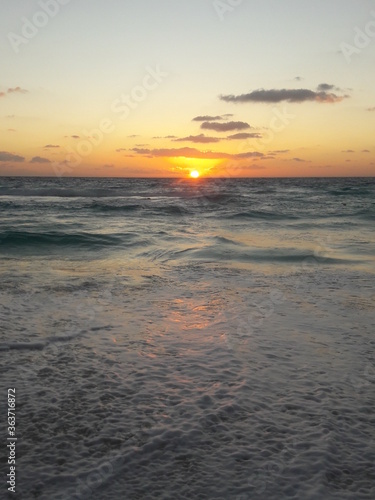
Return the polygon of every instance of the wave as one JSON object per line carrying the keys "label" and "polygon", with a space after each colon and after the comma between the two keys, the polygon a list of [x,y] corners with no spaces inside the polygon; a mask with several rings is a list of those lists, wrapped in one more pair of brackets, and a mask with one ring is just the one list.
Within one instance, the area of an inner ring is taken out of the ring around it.
{"label": "wave", "polygon": [[106,204],[94,202],[86,208],[90,210],[101,212],[119,213],[124,212],[135,212],[141,210],[145,208],[143,205],[137,204],[114,205]]}
{"label": "wave", "polygon": [[265,264],[277,263],[278,264],[299,265],[303,268],[309,268],[314,266],[348,264],[358,263],[358,261],[343,257],[338,254],[335,256],[320,256],[309,250],[301,250],[293,248],[277,248],[273,249],[261,248],[244,248],[246,245],[224,238],[216,237],[212,240],[219,242],[217,244],[201,247],[194,246],[181,249],[152,248],[142,252],[139,256],[154,261],[168,262],[178,260],[212,262],[231,262]]}
{"label": "wave", "polygon": [[354,186],[347,186],[339,189],[332,189],[327,191],[327,195],[328,194],[332,196],[344,196],[348,197],[352,196],[359,197],[373,196],[373,190],[366,188],[361,188]]}
{"label": "wave", "polygon": [[265,212],[253,210],[252,211],[240,212],[233,214],[229,215],[229,219],[242,219],[244,218],[275,221],[286,220],[299,220],[301,216],[295,215],[282,213],[270,212]]}
{"label": "wave", "polygon": [[100,247],[127,246],[143,245],[149,243],[142,240],[134,233],[112,234],[89,233],[85,232],[67,234],[55,232],[51,232],[13,231],[6,231],[0,234],[0,239],[1,249],[19,248],[44,246],[71,247],[78,247],[91,249]]}
{"label": "wave", "polygon": [[117,197],[129,194],[129,191],[125,188],[120,189],[118,188],[107,189],[103,188],[89,188],[85,187],[84,189],[62,188],[52,187],[29,189],[31,188],[6,188],[2,187],[0,190],[0,197],[40,197],[63,198],[110,198]]}
{"label": "wave", "polygon": [[0,188],[0,196],[28,197],[80,197],[83,195],[78,190],[53,188],[39,188],[35,189],[15,188]]}
{"label": "wave", "polygon": [[187,206],[179,205],[166,205],[164,206],[154,207],[152,208],[152,212],[156,213],[158,215],[170,215],[174,216],[175,215],[179,216],[187,214],[191,212],[185,207]]}
{"label": "wave", "polygon": [[0,352],[12,350],[28,350],[26,351],[35,350],[42,350],[44,349],[46,344],[41,342],[16,342],[12,343],[4,343],[0,344]]}
{"label": "wave", "polygon": [[204,259],[216,261],[232,261],[241,262],[272,263],[299,264],[309,266],[329,264],[345,264],[357,262],[346,258],[334,257],[320,257],[313,253],[308,251],[302,252],[295,249],[251,249],[247,251],[241,250],[236,251],[233,248],[229,250],[218,247],[208,247],[201,249],[195,249],[189,252],[192,258]]}

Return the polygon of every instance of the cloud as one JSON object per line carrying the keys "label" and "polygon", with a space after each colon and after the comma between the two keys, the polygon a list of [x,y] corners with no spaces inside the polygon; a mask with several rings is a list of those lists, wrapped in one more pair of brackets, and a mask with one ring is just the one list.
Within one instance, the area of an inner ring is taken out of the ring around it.
{"label": "cloud", "polygon": [[80,139],[80,136],[76,135],[72,135],[71,138],[76,139]]}
{"label": "cloud", "polygon": [[370,153],[370,150],[366,149],[362,150],[362,153]]}
{"label": "cloud", "polygon": [[53,145],[49,144],[45,146],[44,145],[44,149],[55,148],[60,148],[60,146],[58,145]]}
{"label": "cloud", "polygon": [[248,152],[237,154],[232,154],[219,152],[207,151],[200,151],[194,148],[185,147],[174,149],[176,148],[153,149],[154,150],[146,149],[134,148],[131,150],[139,155],[150,157],[180,157],[204,159],[231,159],[262,158],[265,154],[257,152]]}
{"label": "cloud", "polygon": [[103,168],[107,169],[111,168],[115,168],[115,165],[113,164],[105,164],[104,163]]}
{"label": "cloud", "polygon": [[119,152],[127,151],[129,151],[125,148],[120,148],[115,150],[117,151],[115,152],[121,153]]}
{"label": "cloud", "polygon": [[0,151],[0,162],[5,162],[9,161],[18,162],[22,162],[26,159],[24,157],[7,152],[3,151]]}
{"label": "cloud", "polygon": [[220,116],[213,116],[206,115],[202,116],[198,116],[192,119],[194,120],[191,121],[196,121],[200,122],[209,121],[222,120],[222,117]]}
{"label": "cloud", "polygon": [[18,86],[19,87],[9,88],[8,88],[6,92],[0,92],[0,97],[5,97],[7,93],[8,94],[16,93],[20,93],[24,94],[29,92],[28,91]]}
{"label": "cloud", "polygon": [[16,132],[16,129],[10,128],[6,130],[9,132]]}
{"label": "cloud", "polygon": [[355,153],[355,151],[350,149],[341,151],[343,153]]}
{"label": "cloud", "polygon": [[374,112],[375,111],[375,107],[371,107],[367,109],[369,112]]}
{"label": "cloud", "polygon": [[221,95],[220,99],[226,102],[243,103],[251,102],[264,103],[277,103],[285,101],[292,103],[299,103],[309,101],[313,101],[321,103],[332,103],[339,102],[348,97],[347,95],[341,96],[325,91],[314,91],[302,88],[300,89],[273,89],[269,90],[261,89],[253,91],[247,94],[237,95]]}
{"label": "cloud", "polygon": [[317,90],[320,92],[325,92],[334,90],[338,91],[342,90],[341,89],[333,85],[325,83],[322,83],[318,85]]}
{"label": "cloud", "polygon": [[221,139],[219,138],[206,136],[203,134],[199,134],[201,135],[184,137],[185,138],[174,139],[174,142],[184,142],[203,143],[216,143],[221,141]]}
{"label": "cloud", "polygon": [[242,140],[254,138],[261,138],[262,136],[261,134],[257,133],[236,133],[238,134],[231,135],[227,137],[227,140]]}
{"label": "cloud", "polygon": [[135,134],[127,136],[129,138],[136,138],[141,136],[138,136],[140,135]]}
{"label": "cloud", "polygon": [[177,139],[177,136],[173,135],[168,135],[163,137],[161,136],[154,136],[153,139]]}
{"label": "cloud", "polygon": [[302,162],[305,163],[309,161],[296,157],[295,157],[291,159],[293,160],[292,161],[298,162]]}
{"label": "cloud", "polygon": [[289,149],[286,149],[282,150],[278,150],[270,151],[269,154],[282,154],[289,153],[290,151]]}
{"label": "cloud", "polygon": [[205,115],[203,116],[198,116],[192,119],[194,120],[191,121],[196,121],[200,122],[211,121],[222,120],[226,119],[227,116],[234,116],[232,115],[226,115],[220,116],[222,115],[214,116]]}
{"label": "cloud", "polygon": [[201,128],[204,129],[209,130],[213,130],[219,132],[226,132],[238,130],[243,130],[251,128],[249,124],[244,122],[236,122],[232,121],[230,122],[223,123],[215,122],[206,122],[202,123]]}
{"label": "cloud", "polygon": [[263,157],[262,156],[261,160],[269,160],[276,159],[276,157],[272,155],[268,155]]}
{"label": "cloud", "polygon": [[46,163],[50,163],[50,160],[46,158],[38,156],[34,156],[36,157],[33,157],[30,163],[40,163],[38,164]]}
{"label": "cloud", "polygon": [[297,76],[293,79],[296,81],[301,81],[305,78],[298,76]]}
{"label": "cloud", "polygon": [[28,91],[24,89],[23,89],[18,86],[19,87],[11,88],[10,88],[6,91],[9,93],[20,93],[25,94],[23,93],[28,93]]}

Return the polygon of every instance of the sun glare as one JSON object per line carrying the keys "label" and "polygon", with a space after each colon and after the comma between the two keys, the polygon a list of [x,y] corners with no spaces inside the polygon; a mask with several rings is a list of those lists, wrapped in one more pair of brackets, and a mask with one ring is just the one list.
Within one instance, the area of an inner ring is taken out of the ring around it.
{"label": "sun glare", "polygon": [[197,170],[194,170],[190,172],[190,175],[191,177],[196,179],[197,178],[201,175],[200,174]]}

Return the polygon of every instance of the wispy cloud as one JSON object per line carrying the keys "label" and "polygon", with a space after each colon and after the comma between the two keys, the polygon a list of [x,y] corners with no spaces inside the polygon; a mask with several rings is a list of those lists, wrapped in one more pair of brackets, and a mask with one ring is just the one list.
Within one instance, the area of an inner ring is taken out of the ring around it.
{"label": "wispy cloud", "polygon": [[362,153],[370,153],[370,150],[366,149],[362,150]]}
{"label": "wispy cloud", "polygon": [[202,123],[201,128],[204,129],[209,130],[213,130],[219,132],[227,132],[239,130],[244,130],[249,129],[251,128],[249,124],[247,123],[238,121],[238,122],[231,121],[231,122],[220,123],[218,122],[206,122]]}
{"label": "wispy cloud", "polygon": [[261,134],[257,133],[236,133],[238,134],[231,135],[227,137],[227,140],[242,140],[256,138],[261,138],[262,136]]}
{"label": "wispy cloud", "polygon": [[[302,159],[298,157],[294,157],[293,159],[292,157],[292,161],[298,162],[307,163],[310,161],[303,159]],[[286,161],[288,161],[287,159]]]}
{"label": "wispy cloud", "polygon": [[174,142],[183,142],[202,143],[216,143],[221,141],[221,139],[219,138],[206,136],[203,134],[199,134],[201,135],[194,136],[190,136],[182,138],[174,139]]}
{"label": "wispy cloud", "polygon": [[226,114],[222,115],[214,116],[207,115],[194,117],[192,121],[203,122],[207,121],[226,120],[231,117],[233,117],[233,114]]}
{"label": "wispy cloud", "polygon": [[207,121],[212,121],[221,120],[223,119],[222,116],[213,116],[205,115],[203,116],[198,116],[192,119],[192,121],[202,122]]}
{"label": "wispy cloud", "polygon": [[341,151],[343,153],[355,153],[355,151],[350,149]]}
{"label": "wispy cloud", "polygon": [[257,152],[248,152],[237,154],[232,154],[220,152],[206,151],[200,151],[194,148],[185,147],[174,149],[176,148],[153,149],[152,150],[148,149],[133,148],[132,151],[139,155],[150,157],[180,157],[204,159],[235,159],[258,158],[262,158],[265,154]]}
{"label": "wispy cloud", "polygon": [[0,162],[5,162],[9,161],[18,162],[24,162],[25,158],[21,156],[10,153],[5,151],[0,151]]}
{"label": "wispy cloud", "polygon": [[153,139],[175,139],[178,137],[174,135],[168,135],[166,136],[154,136]]}
{"label": "wispy cloud", "polygon": [[36,156],[31,159],[30,163],[37,163],[41,164],[46,163],[50,163],[50,160],[46,158],[38,156]]}
{"label": "wispy cloud", "polygon": [[22,93],[23,94],[28,93],[28,91],[18,86],[19,87],[9,88],[8,88],[6,92],[0,92],[0,97],[4,97],[8,94],[18,93]]}
{"label": "wispy cloud", "polygon": [[13,88],[9,88],[7,91],[7,93],[20,93],[24,94],[29,92],[28,91],[18,86],[18,87]]}
{"label": "wispy cloud", "polygon": [[371,107],[367,109],[369,112],[374,112],[375,111],[375,107]]}
{"label": "wispy cloud", "polygon": [[60,147],[59,145],[55,145],[49,144],[45,146],[44,145],[44,149],[60,148]]}
{"label": "wispy cloud", "polygon": [[325,83],[318,84],[317,91],[322,92],[335,91],[342,92],[342,89],[334,85]]}
{"label": "wispy cloud", "polygon": [[319,84],[317,91],[306,89],[270,89],[272,90],[258,89],[247,94],[235,95],[221,95],[220,99],[226,102],[243,103],[253,102],[258,103],[277,103],[285,101],[292,103],[300,103],[310,101],[322,103],[337,103],[350,96],[344,95],[340,96],[328,91],[334,88],[338,89],[332,85],[326,84]]}

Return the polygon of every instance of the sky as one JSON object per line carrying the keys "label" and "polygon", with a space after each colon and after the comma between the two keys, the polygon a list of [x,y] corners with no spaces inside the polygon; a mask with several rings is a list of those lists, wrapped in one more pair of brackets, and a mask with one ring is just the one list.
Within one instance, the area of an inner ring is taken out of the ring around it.
{"label": "sky", "polygon": [[375,0],[85,0],[0,0],[0,175],[147,177],[186,177],[195,169],[201,176],[248,177],[301,177],[374,176],[375,169]]}

